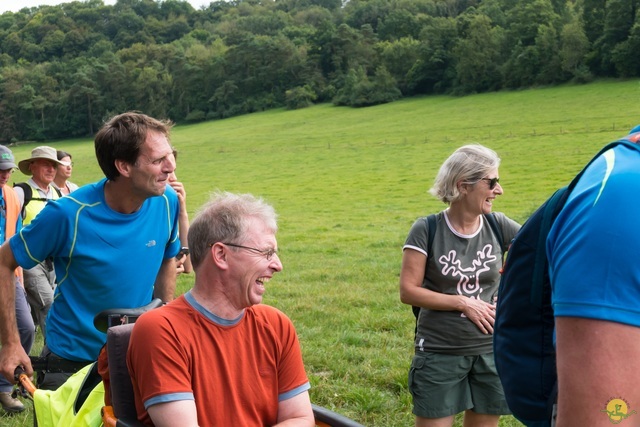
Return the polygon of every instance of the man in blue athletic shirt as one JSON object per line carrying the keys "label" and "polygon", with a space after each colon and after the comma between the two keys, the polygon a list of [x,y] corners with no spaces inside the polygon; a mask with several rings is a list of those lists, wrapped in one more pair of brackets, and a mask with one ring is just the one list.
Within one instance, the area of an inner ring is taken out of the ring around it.
{"label": "man in blue athletic shirt", "polygon": [[[637,193],[640,188],[640,154],[638,150],[619,145],[605,152],[586,169],[554,223],[547,238],[547,250],[552,291],[552,300],[555,318],[558,383],[558,410],[556,427],[603,427],[619,423],[630,417],[629,426],[640,425],[640,388],[637,381],[640,363],[640,200]],[[640,128],[634,128],[630,140],[637,141],[640,136],[635,134]]]}
{"label": "man in blue athletic shirt", "polygon": [[[168,184],[168,177],[176,168],[174,151],[168,140],[170,124],[138,113],[125,113],[114,117],[104,125],[95,137],[95,151],[98,162],[106,178],[78,189],[71,195],[47,204],[42,213],[0,249],[0,371],[6,378],[12,378],[15,367],[22,364],[28,374],[32,373],[30,360],[20,345],[15,319],[13,271],[18,265],[28,269],[48,257],[53,258],[58,284],[47,319],[46,342],[42,355],[49,357],[52,364],[62,361],[64,365],[79,368],[95,360],[106,339],[106,335],[94,329],[93,318],[98,312],[110,308],[131,308],[146,305],[154,296],[168,302],[174,298],[176,275],[175,257],[180,249],[178,233],[179,202],[176,193]],[[38,375],[39,388],[56,389],[72,372],[61,374]]]}

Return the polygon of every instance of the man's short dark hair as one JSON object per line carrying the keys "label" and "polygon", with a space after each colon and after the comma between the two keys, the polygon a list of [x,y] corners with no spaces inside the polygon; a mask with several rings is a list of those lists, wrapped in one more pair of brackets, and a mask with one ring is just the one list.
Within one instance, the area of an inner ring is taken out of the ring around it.
{"label": "man's short dark hair", "polygon": [[173,124],[169,121],[155,119],[142,113],[128,112],[113,117],[103,125],[96,135],[94,143],[97,161],[105,176],[110,180],[115,180],[120,174],[115,165],[115,160],[121,160],[133,164],[137,161],[141,146],[145,141],[149,131],[159,132],[168,138],[170,130]]}

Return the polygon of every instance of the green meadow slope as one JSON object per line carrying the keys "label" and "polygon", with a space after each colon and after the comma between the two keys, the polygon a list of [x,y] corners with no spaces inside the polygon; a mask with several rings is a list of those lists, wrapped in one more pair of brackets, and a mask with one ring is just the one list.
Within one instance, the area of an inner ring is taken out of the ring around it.
{"label": "green meadow slope", "polygon": [[[191,216],[214,189],[258,194],[274,204],[280,216],[278,239],[284,270],[269,283],[265,301],[289,314],[297,326],[312,387],[311,395],[314,402],[333,409],[371,426],[412,426],[411,401],[405,381],[412,354],[413,319],[410,308],[400,303],[397,290],[402,244],[415,218],[445,208],[427,192],[442,161],[460,145],[475,142],[494,148],[501,156],[500,179],[505,191],[493,207],[522,223],[556,188],[567,183],[602,145],[623,135],[640,120],[637,104],[640,93],[640,80],[599,82],[587,85],[485,94],[458,98],[446,96],[410,99],[360,110],[323,105],[296,111],[275,110],[219,121],[175,127],[171,138],[179,153],[177,174],[186,185]],[[49,143],[74,154],[74,181],[81,184],[100,178],[90,139]],[[13,147],[18,159],[26,158],[34,143]],[[180,277],[179,292],[188,290],[192,277]],[[511,417],[505,417],[500,425],[519,426]],[[13,181],[23,180],[18,171]]]}

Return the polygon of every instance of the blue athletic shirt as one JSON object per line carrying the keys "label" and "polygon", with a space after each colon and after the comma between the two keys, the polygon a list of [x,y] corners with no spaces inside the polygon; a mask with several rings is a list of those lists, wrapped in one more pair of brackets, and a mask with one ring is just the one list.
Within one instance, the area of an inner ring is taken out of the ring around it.
{"label": "blue athletic shirt", "polygon": [[133,308],[148,304],[152,299],[154,284],[163,260],[177,255],[180,245],[178,234],[179,201],[174,190],[168,186],[163,196],[148,198],[137,212],[130,214],[115,213],[106,203],[104,193],[105,178],[98,182],[84,186],[67,196],[49,203],[30,225],[24,228],[9,241],[16,260],[22,268],[31,268],[48,257],[53,257],[57,281],[54,299],[47,318],[46,343],[52,352],[63,358],[79,361],[95,360],[106,340],[106,335],[96,330],[93,324],[94,316],[102,310],[113,308]]}
{"label": "blue athletic shirt", "polygon": [[623,146],[617,146],[603,154],[590,165],[570,195],[565,206],[555,221],[547,240],[547,250],[552,288],[552,299],[555,316],[579,317],[612,321],[640,327],[640,196],[640,157],[637,151]]}

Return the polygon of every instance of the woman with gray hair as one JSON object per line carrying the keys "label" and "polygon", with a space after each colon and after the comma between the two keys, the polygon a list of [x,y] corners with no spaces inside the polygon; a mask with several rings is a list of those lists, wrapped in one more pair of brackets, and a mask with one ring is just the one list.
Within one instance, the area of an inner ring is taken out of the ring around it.
{"label": "woman with gray hair", "polygon": [[494,151],[481,145],[474,144],[460,147],[442,164],[430,193],[449,206],[439,213],[418,219],[412,227],[403,247],[403,257],[400,278],[400,297],[402,302],[414,306],[417,317],[415,340],[415,353],[409,373],[409,388],[413,398],[413,410],[417,427],[452,426],[456,414],[463,412],[465,427],[498,426],[499,416],[509,413],[493,358],[493,328],[503,252],[521,226],[501,213],[492,213],[494,199],[503,193],[498,174],[500,159]]}

